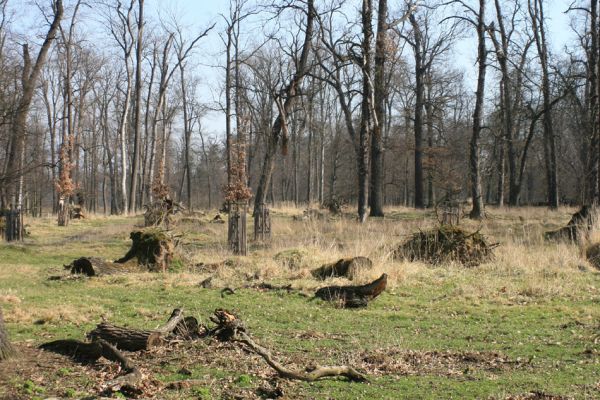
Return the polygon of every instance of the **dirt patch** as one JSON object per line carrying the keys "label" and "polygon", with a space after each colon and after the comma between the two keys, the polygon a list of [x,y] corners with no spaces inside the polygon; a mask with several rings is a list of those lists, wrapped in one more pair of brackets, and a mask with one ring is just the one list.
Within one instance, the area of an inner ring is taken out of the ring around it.
{"label": "dirt patch", "polygon": [[38,350],[33,344],[14,344],[16,356],[5,362],[0,363],[0,400],[12,400],[29,399],[36,395],[46,397],[51,394],[62,397],[68,397],[71,389],[80,392],[81,388],[89,387],[90,383],[86,375],[99,373],[92,368],[72,362],[69,358],[52,353]]}
{"label": "dirt patch", "polygon": [[361,367],[372,374],[385,375],[423,375],[456,376],[466,375],[474,371],[498,372],[523,366],[523,361],[510,360],[507,356],[493,352],[467,352],[403,350],[384,348],[367,351],[359,355]]}
{"label": "dirt patch", "polygon": [[570,400],[574,397],[569,397],[549,394],[542,392],[534,391],[536,392],[531,392],[526,394],[514,395],[505,398],[504,400]]}
{"label": "dirt patch", "polygon": [[[210,388],[214,398],[230,398],[261,399],[261,393],[275,387],[286,393],[294,384],[284,380],[277,379],[272,371],[259,356],[250,356],[240,347],[230,343],[223,343],[210,340],[191,342],[174,342],[142,352],[125,352],[135,365],[138,365],[144,377],[138,393],[125,393],[126,398],[163,399],[197,398]],[[15,347],[18,355],[9,361],[0,363],[0,400],[26,400],[36,397],[82,398],[88,396],[106,396],[104,384],[118,376],[121,372],[115,363],[102,359],[89,364],[79,364],[68,357],[39,349],[32,343],[17,343]],[[210,371],[231,371],[231,375],[240,377],[236,380],[227,375],[217,379]],[[200,370],[193,370],[197,366],[202,366]]]}

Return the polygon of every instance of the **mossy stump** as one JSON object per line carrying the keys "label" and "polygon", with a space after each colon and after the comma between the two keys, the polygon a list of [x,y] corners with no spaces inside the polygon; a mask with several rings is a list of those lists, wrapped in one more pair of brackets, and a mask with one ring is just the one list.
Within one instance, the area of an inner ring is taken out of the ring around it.
{"label": "mossy stump", "polygon": [[493,255],[493,249],[496,245],[487,243],[484,236],[477,231],[470,233],[456,226],[448,225],[442,225],[429,231],[421,231],[416,233],[398,248],[395,252],[395,257],[399,258],[403,258],[413,261],[417,260],[426,262],[434,265],[446,262],[458,262],[466,266],[471,267],[476,266],[490,259]]}
{"label": "mossy stump", "polygon": [[165,271],[169,269],[170,264],[173,259],[174,249],[173,239],[163,230],[156,228],[149,228],[131,232],[130,237],[132,241],[131,247],[125,256],[114,262],[119,263],[124,263],[134,258],[137,258],[138,263],[145,266],[151,271]]}

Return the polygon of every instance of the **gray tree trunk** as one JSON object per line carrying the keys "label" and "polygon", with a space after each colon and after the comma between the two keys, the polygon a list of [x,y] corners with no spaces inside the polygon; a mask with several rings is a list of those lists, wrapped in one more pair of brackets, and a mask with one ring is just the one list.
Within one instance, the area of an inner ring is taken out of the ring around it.
{"label": "gray tree trunk", "polygon": [[473,205],[469,217],[473,219],[481,219],[484,213],[481,183],[481,175],[479,159],[479,138],[480,138],[485,86],[486,64],[485,25],[485,4],[486,0],[479,0],[479,10],[477,24],[478,48],[478,80],[477,84],[475,109],[473,115],[472,135],[469,147],[469,162],[471,186],[471,192]]}

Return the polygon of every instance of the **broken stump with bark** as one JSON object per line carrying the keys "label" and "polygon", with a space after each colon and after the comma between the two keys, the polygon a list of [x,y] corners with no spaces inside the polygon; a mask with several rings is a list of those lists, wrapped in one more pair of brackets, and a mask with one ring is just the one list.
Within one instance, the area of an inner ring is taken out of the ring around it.
{"label": "broken stump with bark", "polygon": [[132,241],[131,247],[125,256],[115,261],[115,263],[125,263],[135,258],[139,264],[145,266],[151,271],[160,271],[164,272],[168,270],[174,254],[174,244],[170,235],[165,231],[158,228],[147,228],[145,229],[131,232],[130,237]]}
{"label": "broken stump with bark", "polygon": [[228,243],[230,248],[234,254],[243,256],[247,255],[248,250],[247,241],[247,233],[246,226],[248,206],[246,202],[234,202],[230,204],[228,230]]}
{"label": "broken stump with bark", "polygon": [[551,241],[566,241],[577,242],[589,239],[589,235],[597,221],[597,213],[595,207],[586,205],[583,205],[577,212],[572,215],[572,217],[566,226],[553,231],[549,231],[544,234],[545,239]]}
{"label": "broken stump with bark", "polygon": [[372,268],[373,264],[369,258],[365,257],[353,257],[351,258],[343,258],[334,263],[325,264],[311,272],[312,276],[319,280],[323,280],[334,277],[345,277],[352,281],[361,271],[369,270]]}

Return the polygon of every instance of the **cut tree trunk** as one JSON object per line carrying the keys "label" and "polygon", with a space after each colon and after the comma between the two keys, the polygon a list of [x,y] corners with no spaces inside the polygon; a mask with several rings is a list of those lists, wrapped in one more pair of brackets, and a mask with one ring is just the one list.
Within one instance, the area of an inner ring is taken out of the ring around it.
{"label": "cut tree trunk", "polygon": [[75,260],[69,265],[65,265],[65,269],[67,269],[73,274],[84,274],[88,276],[97,276],[128,272],[141,272],[142,270],[138,264],[134,262],[124,264],[116,263],[93,257],[82,257]]}
{"label": "cut tree trunk", "polygon": [[326,301],[336,302],[340,302],[342,307],[351,308],[366,307],[369,301],[380,295],[385,289],[387,285],[387,274],[383,273],[381,277],[368,284],[360,286],[329,286],[318,289],[314,296]]}
{"label": "cut tree trunk", "polygon": [[139,330],[117,326],[104,322],[100,323],[94,330],[88,333],[88,337],[93,340],[98,339],[102,339],[113,344],[119,349],[129,351],[136,351],[145,350],[160,345],[165,337],[176,329],[182,320],[184,320],[181,309],[175,309],[166,324],[162,327],[156,330]]}

